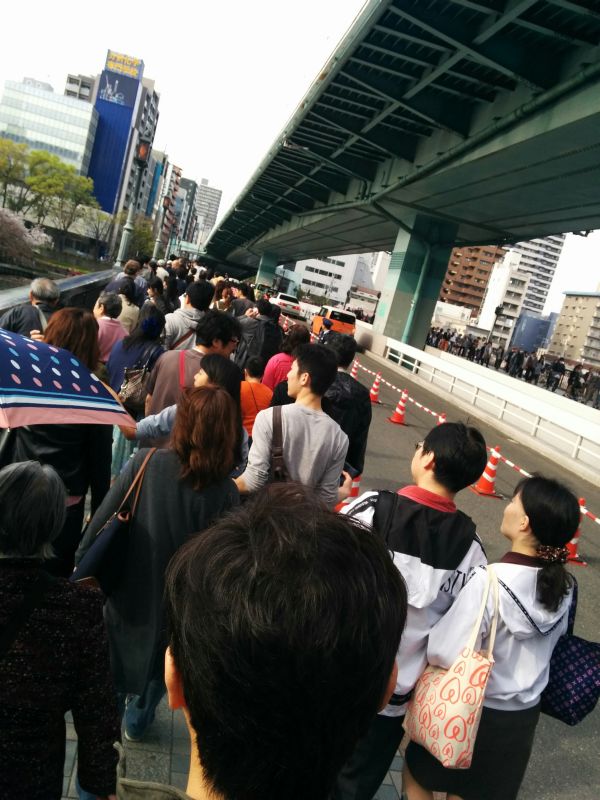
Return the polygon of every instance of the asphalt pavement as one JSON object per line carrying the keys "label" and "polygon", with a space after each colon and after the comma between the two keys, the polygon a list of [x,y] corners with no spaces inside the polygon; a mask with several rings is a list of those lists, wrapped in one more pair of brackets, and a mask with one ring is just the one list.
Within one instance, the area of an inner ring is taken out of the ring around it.
{"label": "asphalt pavement", "polygon": [[[580,724],[573,728],[543,715],[538,727],[532,756],[520,795],[520,800],[557,800],[562,797],[577,800],[599,800],[600,793],[600,706]],[[399,394],[382,384],[379,396],[381,404],[373,407],[373,416],[361,489],[394,489],[411,482],[410,465],[416,445],[438,421],[433,417],[408,402],[404,425],[394,425],[387,421],[395,409]],[[454,406],[444,392],[428,391],[410,380],[410,373],[393,366],[383,367],[380,362],[366,356],[359,356],[360,363],[374,371],[380,371],[384,379],[401,388],[405,388],[413,399],[437,413],[446,413],[448,421],[462,421],[480,428],[489,446],[499,446],[503,455],[530,473],[537,472],[565,482],[578,497],[583,497],[590,511],[600,517],[600,488],[581,479],[556,462],[543,457],[519,441],[502,435],[490,425]],[[579,582],[579,602],[575,631],[578,635],[600,642],[600,525],[583,518],[579,551],[589,566],[568,566]],[[507,550],[506,542],[499,531],[504,508],[521,476],[514,470],[499,462],[495,489],[507,499],[484,498],[467,489],[457,495],[456,504],[475,521],[490,561],[499,559]],[[366,386],[371,386],[374,377],[359,369],[358,379]],[[379,800],[393,797],[391,784],[380,789]]]}

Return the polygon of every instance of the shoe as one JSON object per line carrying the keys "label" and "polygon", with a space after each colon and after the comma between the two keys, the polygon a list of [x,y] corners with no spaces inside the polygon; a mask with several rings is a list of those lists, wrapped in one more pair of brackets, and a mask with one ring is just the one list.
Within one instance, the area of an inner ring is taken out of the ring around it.
{"label": "shoe", "polygon": [[129,732],[125,726],[124,731],[124,736],[125,740],[131,742],[136,743],[142,741],[143,737],[143,735],[134,735]]}

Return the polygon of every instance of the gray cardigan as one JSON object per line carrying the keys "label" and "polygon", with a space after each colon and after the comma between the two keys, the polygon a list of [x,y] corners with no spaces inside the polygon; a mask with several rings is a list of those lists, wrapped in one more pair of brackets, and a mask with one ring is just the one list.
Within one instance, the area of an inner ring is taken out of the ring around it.
{"label": "gray cardigan", "polygon": [[[105,618],[108,630],[113,674],[117,691],[141,695],[149,679],[162,676],[164,652],[166,645],[163,604],[164,576],[167,565],[175,551],[192,535],[208,527],[218,516],[239,503],[239,496],[233,481],[228,478],[202,491],[197,491],[179,477],[180,465],[176,454],[170,450],[157,450],[147,465],[138,506],[129,530],[129,549],[120,584],[106,601]],[[80,561],[99,531],[119,506],[148,451],[143,448],[131,459],[102,502],[86,531],[76,556],[76,564]]]}

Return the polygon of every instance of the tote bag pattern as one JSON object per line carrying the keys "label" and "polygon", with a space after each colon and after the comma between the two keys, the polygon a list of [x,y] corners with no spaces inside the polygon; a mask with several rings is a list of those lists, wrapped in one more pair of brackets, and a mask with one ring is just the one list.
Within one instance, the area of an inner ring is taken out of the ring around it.
{"label": "tote bag pattern", "polygon": [[[494,661],[492,655],[498,619],[498,583],[494,570],[488,566],[486,587],[477,619],[468,642],[449,669],[428,665],[417,683],[404,720],[404,728],[412,740],[424,747],[447,768],[467,769],[471,764],[474,746],[482,711],[484,694]],[[490,588],[493,593],[494,611],[487,652],[476,652],[475,645],[483,618]]]}

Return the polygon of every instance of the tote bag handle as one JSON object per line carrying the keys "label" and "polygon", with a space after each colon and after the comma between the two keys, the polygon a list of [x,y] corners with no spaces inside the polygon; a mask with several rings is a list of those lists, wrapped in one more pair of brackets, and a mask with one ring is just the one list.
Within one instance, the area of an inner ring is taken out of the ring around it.
{"label": "tote bag handle", "polygon": [[490,658],[492,654],[496,636],[498,617],[498,606],[499,602],[498,587],[498,578],[493,568],[488,564],[486,568],[487,574],[487,579],[486,586],[480,609],[469,640],[467,646],[471,651],[475,651],[475,645],[482,623],[489,595],[490,588],[492,589],[494,604],[494,609],[487,652],[485,654],[486,658]]}

